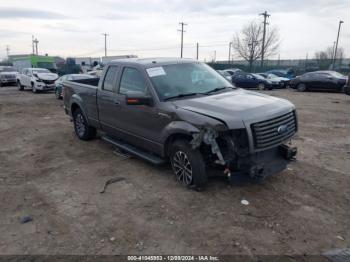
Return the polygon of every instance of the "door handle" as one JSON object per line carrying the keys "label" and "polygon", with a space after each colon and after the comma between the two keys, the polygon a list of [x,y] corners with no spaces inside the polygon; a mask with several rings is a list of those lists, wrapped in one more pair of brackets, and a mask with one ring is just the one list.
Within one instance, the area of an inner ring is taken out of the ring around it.
{"label": "door handle", "polygon": [[118,101],[113,102],[116,104],[114,105],[120,105],[120,102]]}

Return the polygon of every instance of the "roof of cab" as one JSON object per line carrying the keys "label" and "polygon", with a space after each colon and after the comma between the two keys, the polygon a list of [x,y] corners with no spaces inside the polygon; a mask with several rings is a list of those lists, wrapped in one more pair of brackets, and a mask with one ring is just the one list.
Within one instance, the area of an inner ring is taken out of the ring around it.
{"label": "roof of cab", "polygon": [[140,65],[146,68],[161,66],[167,65],[170,64],[178,64],[183,63],[198,62],[197,60],[185,58],[143,58],[145,59],[137,58],[124,58],[126,59],[121,59],[113,60],[107,64],[121,64]]}

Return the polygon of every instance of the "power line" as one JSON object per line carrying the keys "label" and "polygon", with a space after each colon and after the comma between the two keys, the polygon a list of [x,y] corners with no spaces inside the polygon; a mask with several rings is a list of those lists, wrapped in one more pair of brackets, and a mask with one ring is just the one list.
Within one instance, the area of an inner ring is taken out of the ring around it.
{"label": "power line", "polygon": [[263,25],[264,23],[263,30],[263,37],[262,41],[261,58],[261,66],[263,66],[264,60],[265,50],[265,46],[266,30],[266,25],[268,25],[267,18],[270,17],[270,14],[267,13],[267,11],[264,11],[266,12],[259,14],[264,17],[264,20]]}
{"label": "power line", "polygon": [[182,59],[183,55],[183,36],[184,32],[187,32],[185,31],[184,30],[184,26],[188,25],[183,22],[178,23],[181,25],[181,29],[177,31],[180,31],[181,33],[181,52],[180,56]]}

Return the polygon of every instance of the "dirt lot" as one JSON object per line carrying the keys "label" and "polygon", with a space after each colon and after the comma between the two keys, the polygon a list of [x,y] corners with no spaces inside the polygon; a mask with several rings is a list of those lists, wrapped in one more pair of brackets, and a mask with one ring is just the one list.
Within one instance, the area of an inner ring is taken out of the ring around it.
{"label": "dirt lot", "polygon": [[[62,102],[55,99],[53,94],[35,94],[17,91],[15,87],[2,87],[0,94],[0,254],[249,254],[318,254],[329,249],[350,247],[350,96],[331,93],[298,93],[291,90],[280,90],[267,93],[290,100],[297,106],[300,123],[300,132],[295,141],[299,148],[298,160],[280,175],[266,179],[262,184],[249,184],[241,186],[230,186],[221,178],[211,179],[206,192],[188,191],[177,184],[169,167],[156,167],[138,159],[126,159],[114,153],[113,147],[98,139],[88,142],[79,141],[74,135],[72,125],[62,108]],[[106,180],[118,176],[126,180],[108,186],[106,194],[99,193]],[[33,221],[22,225],[18,219],[26,215],[32,216]],[[247,207],[240,203],[243,198],[251,203]]]}

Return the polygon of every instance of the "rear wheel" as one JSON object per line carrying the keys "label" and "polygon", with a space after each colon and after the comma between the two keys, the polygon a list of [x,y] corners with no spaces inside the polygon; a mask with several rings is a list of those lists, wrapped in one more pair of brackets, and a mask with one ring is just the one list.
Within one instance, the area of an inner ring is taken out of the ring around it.
{"label": "rear wheel", "polygon": [[96,135],[96,129],[88,125],[87,121],[85,117],[80,108],[77,108],[73,113],[74,126],[75,132],[79,139],[84,140],[89,140],[93,139]]}
{"label": "rear wheel", "polygon": [[266,88],[264,83],[259,83],[258,85],[258,89],[261,90],[265,90],[265,88]]}
{"label": "rear wheel", "polygon": [[304,83],[300,83],[297,85],[297,89],[299,92],[303,92],[307,90],[305,89],[307,89],[305,84]]}
{"label": "rear wheel", "polygon": [[178,182],[187,187],[193,188],[198,190],[202,188],[207,182],[207,176],[205,167],[205,163],[202,156],[201,152],[197,149],[192,149],[188,141],[184,140],[176,140],[172,145],[170,151],[170,159],[172,168]]}

